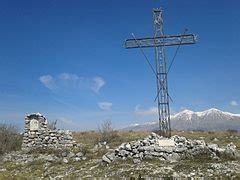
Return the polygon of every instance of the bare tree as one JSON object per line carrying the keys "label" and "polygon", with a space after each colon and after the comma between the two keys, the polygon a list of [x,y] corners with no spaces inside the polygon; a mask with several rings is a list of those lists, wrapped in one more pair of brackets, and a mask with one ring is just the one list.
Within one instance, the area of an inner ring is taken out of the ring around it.
{"label": "bare tree", "polygon": [[113,134],[112,122],[109,120],[105,120],[101,125],[99,128],[99,132],[101,135],[101,141],[103,141],[110,142]]}
{"label": "bare tree", "polygon": [[56,130],[57,120],[56,120],[52,122],[51,121],[48,125],[48,128],[52,130]]}

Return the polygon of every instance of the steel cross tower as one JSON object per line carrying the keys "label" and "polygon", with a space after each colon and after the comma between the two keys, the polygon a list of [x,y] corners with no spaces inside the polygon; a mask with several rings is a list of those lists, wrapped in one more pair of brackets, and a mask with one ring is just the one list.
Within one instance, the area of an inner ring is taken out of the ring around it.
{"label": "steel cross tower", "polygon": [[[167,71],[165,55],[165,47],[163,46],[156,46],[155,49],[155,59],[157,87],[157,95],[158,93],[157,100],[158,107],[159,125],[160,135],[165,136],[171,136],[170,116],[169,103],[168,88],[167,75]],[[160,9],[155,9],[153,10],[154,22],[154,36],[155,40],[158,37],[164,36],[163,27],[163,11]]]}
{"label": "steel cross tower", "polygon": [[139,38],[127,39],[125,42],[125,48],[129,49],[130,48],[141,48],[155,47],[155,68],[154,72],[156,77],[157,87],[157,101],[158,107],[159,129],[159,134],[166,137],[170,137],[171,135],[170,114],[169,103],[168,84],[167,80],[168,72],[165,54],[165,47],[168,46],[192,44],[196,43],[196,37],[192,34],[187,34],[168,36],[164,36],[163,25],[163,10],[158,8],[153,10],[154,35],[154,37],[150,38]]}

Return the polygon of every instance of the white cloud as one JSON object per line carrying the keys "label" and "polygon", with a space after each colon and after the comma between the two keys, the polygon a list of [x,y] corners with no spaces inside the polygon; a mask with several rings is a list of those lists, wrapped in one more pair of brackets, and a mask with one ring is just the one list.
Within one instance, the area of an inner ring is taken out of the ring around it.
{"label": "white cloud", "polygon": [[78,90],[80,89],[91,90],[96,93],[100,93],[99,92],[104,85],[106,84],[105,80],[101,77],[96,77],[92,78],[82,77],[75,74],[69,73],[62,73],[54,77],[50,75],[44,75],[40,77],[39,78],[40,82],[47,88],[51,90],[53,90],[57,88],[62,89],[74,89]]}
{"label": "white cloud", "polygon": [[110,111],[112,108],[112,103],[110,102],[99,102],[98,104],[99,108],[106,111]]}
{"label": "white cloud", "polygon": [[239,104],[234,100],[233,99],[230,103],[231,106],[238,106]]}
{"label": "white cloud", "polygon": [[140,107],[140,104],[139,104],[135,106],[134,111],[134,112],[139,111]]}
{"label": "white cloud", "polygon": [[94,83],[92,87],[92,90],[97,93],[99,93],[99,91],[106,83],[103,78],[99,77],[94,77],[96,78],[93,78]]}
{"label": "white cloud", "polygon": [[62,117],[57,119],[58,120],[64,123],[64,124],[71,125],[78,125],[73,121],[64,117]]}
{"label": "white cloud", "polygon": [[80,78],[75,74],[67,73],[63,73],[58,76],[58,77],[60,80],[67,81],[76,81]]}
{"label": "white cloud", "polygon": [[134,112],[136,115],[143,116],[157,115],[158,113],[158,108],[156,107],[151,107],[147,109],[140,109],[140,105],[138,105],[135,107],[135,111]]}
{"label": "white cloud", "polygon": [[40,77],[39,76],[39,81],[46,87],[50,89],[54,89],[56,87],[54,79],[51,75],[44,75]]}

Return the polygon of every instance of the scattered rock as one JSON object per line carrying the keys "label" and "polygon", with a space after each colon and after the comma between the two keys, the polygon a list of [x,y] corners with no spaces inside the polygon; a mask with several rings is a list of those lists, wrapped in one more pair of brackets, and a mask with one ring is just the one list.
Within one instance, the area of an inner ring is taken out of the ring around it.
{"label": "scattered rock", "polygon": [[231,143],[227,145],[225,151],[226,155],[230,157],[231,158],[236,158],[237,154],[237,150],[235,145],[231,142]]}
{"label": "scattered rock", "polygon": [[215,152],[218,150],[218,145],[216,144],[209,144],[208,147],[209,149]]}
{"label": "scattered rock", "polygon": [[80,161],[82,159],[80,157],[76,157],[75,160],[76,161]]}
{"label": "scattered rock", "polygon": [[131,149],[131,145],[129,143],[125,145],[125,149],[129,151],[133,150]]}
{"label": "scattered rock", "polygon": [[46,155],[48,156],[44,156],[44,160],[49,162],[53,162],[54,161],[54,157],[51,155]]}
{"label": "scattered rock", "polygon": [[68,159],[67,158],[63,158],[63,161],[64,163],[68,163]]}
{"label": "scattered rock", "polygon": [[68,153],[65,151],[64,152],[63,151],[61,155],[63,156],[61,157],[67,157]]}
{"label": "scattered rock", "polygon": [[73,152],[69,152],[69,154],[67,156],[68,159],[70,159],[76,156],[75,155]]}
{"label": "scattered rock", "polygon": [[4,172],[8,170],[4,168],[5,169],[0,169],[0,172]]}
{"label": "scattered rock", "polygon": [[134,157],[133,162],[133,163],[137,164],[142,162],[141,161],[140,159],[135,159]]}
{"label": "scattered rock", "polygon": [[102,158],[103,161],[109,163],[111,163],[111,161],[105,154]]}
{"label": "scattered rock", "polygon": [[83,153],[81,152],[79,152],[75,155],[78,157],[83,157]]}

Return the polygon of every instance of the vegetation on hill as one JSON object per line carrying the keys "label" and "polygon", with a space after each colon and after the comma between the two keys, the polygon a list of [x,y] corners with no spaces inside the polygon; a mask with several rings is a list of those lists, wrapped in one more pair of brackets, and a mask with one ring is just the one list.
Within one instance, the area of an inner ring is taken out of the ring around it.
{"label": "vegetation on hill", "polygon": [[7,152],[20,150],[22,142],[22,136],[19,134],[18,129],[17,127],[13,125],[1,124],[0,125],[0,154],[6,153]]}

